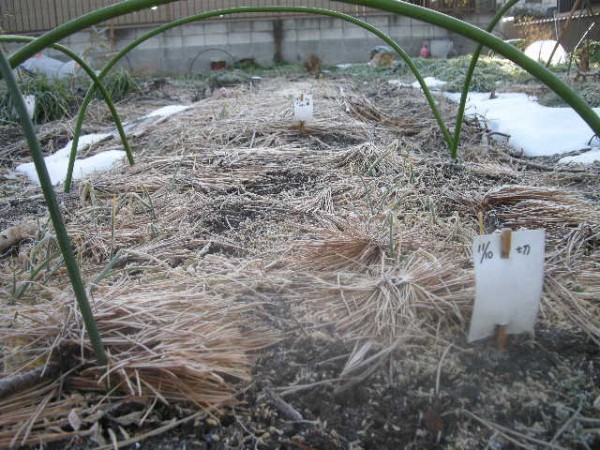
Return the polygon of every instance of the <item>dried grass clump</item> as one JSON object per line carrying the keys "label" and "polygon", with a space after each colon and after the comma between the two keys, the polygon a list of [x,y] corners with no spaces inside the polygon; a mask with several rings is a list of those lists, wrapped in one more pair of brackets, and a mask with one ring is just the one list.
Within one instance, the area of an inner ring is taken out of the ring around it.
{"label": "dried grass clump", "polygon": [[82,399],[80,395],[70,396],[62,395],[61,383],[52,383],[39,386],[35,386],[20,393],[0,401],[0,448],[15,448],[26,445],[41,445],[83,434],[75,431],[65,431],[69,425],[68,414],[80,405]]}
{"label": "dried grass clump", "polygon": [[577,204],[562,204],[551,201],[537,200],[525,200],[517,203],[509,207],[502,207],[496,210],[497,218],[508,227],[516,228],[523,227],[527,228],[538,227],[550,228],[565,225],[570,225],[574,226],[584,223],[600,223],[600,215],[597,210],[590,207],[583,203]]}
{"label": "dried grass clump", "polygon": [[334,210],[332,195],[332,190],[330,186],[318,192],[314,197],[309,197],[303,200],[296,208],[299,211],[305,213],[312,213],[323,212],[329,214],[333,214]]}
{"label": "dried grass clump", "polygon": [[600,223],[600,213],[590,205],[569,191],[553,188],[516,185],[495,188],[489,191],[485,195],[471,197],[459,196],[458,201],[468,205],[476,212],[487,212],[497,219],[497,226],[505,226],[514,228],[525,227],[533,227],[554,228],[562,226],[576,226],[583,223],[594,224]]}
{"label": "dried grass clump", "polygon": [[324,272],[349,271],[365,271],[383,262],[386,257],[386,243],[384,238],[372,234],[367,231],[365,225],[359,222],[345,222],[338,220],[330,224],[330,228],[321,228],[312,230],[313,237],[297,241],[292,244],[291,255],[288,259],[288,266],[296,270]]}
{"label": "dried grass clump", "polygon": [[[197,291],[198,287],[188,284],[179,285],[175,282],[163,282],[143,287],[132,285],[112,290],[95,301],[95,315],[108,357],[108,366],[102,367],[96,366],[77,306],[64,299],[27,308],[21,307],[11,324],[0,328],[0,339],[4,346],[2,357],[3,379],[12,377],[45,364],[59,366],[62,372],[73,371],[65,380],[71,390],[86,391],[105,391],[109,385],[112,392],[129,395],[149,404],[156,400],[166,404],[180,401],[193,403],[204,409],[233,402],[237,383],[250,380],[251,353],[267,345],[271,339],[265,334],[243,325],[247,306],[209,297]],[[2,415],[0,419],[0,429],[12,429],[15,434],[24,424]],[[42,406],[38,418],[31,428],[41,427],[47,418]],[[18,402],[14,397],[20,394],[16,393],[3,400],[0,406]]]}
{"label": "dried grass clump", "polygon": [[391,144],[383,148],[378,147],[372,143],[364,143],[344,151],[332,158],[332,164],[337,168],[345,168],[352,174],[358,174],[368,176],[377,176],[389,174],[397,174],[403,169],[403,163],[398,154],[399,142],[394,140]]}
{"label": "dried grass clump", "polygon": [[363,121],[367,121],[384,122],[390,119],[375,105],[364,96],[349,95],[343,97],[346,110],[348,113],[357,119]]}
{"label": "dried grass clump", "polygon": [[324,320],[335,324],[338,332],[350,338],[373,339],[388,346],[401,336],[410,334],[415,331],[422,333],[425,328],[424,323],[434,326],[441,321],[465,323],[465,310],[473,294],[473,279],[453,261],[438,259],[424,252],[415,252],[404,262],[393,266],[381,265],[378,273],[339,273],[315,274],[314,278],[298,289],[299,300],[306,302],[317,315],[316,321]]}
{"label": "dried grass clump", "polygon": [[495,188],[486,193],[480,203],[484,210],[499,205],[511,205],[516,204],[522,201],[532,200],[552,202],[564,205],[576,205],[582,202],[566,190],[544,187],[540,187],[517,185],[508,185]]}
{"label": "dried grass clump", "polygon": [[[597,288],[586,289],[581,292],[573,292],[574,285],[566,280],[561,280],[547,275],[545,283],[543,295],[543,306],[549,309],[552,314],[561,321],[564,321],[587,334],[591,341],[600,347],[600,308],[597,303],[599,291]],[[583,272],[577,281],[589,283],[596,283],[600,282],[600,276],[597,276],[597,270]]]}

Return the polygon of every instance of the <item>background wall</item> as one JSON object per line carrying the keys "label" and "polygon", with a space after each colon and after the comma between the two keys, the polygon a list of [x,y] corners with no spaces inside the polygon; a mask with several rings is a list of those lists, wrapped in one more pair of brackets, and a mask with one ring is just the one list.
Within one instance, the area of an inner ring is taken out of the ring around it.
{"label": "background wall", "polygon": [[[314,16],[310,17],[257,18],[250,20],[218,21],[214,20],[185,25],[148,40],[131,53],[123,65],[136,71],[169,73],[207,70],[212,60],[224,60],[229,64],[242,58],[254,58],[259,64],[272,65],[276,55],[276,40],[280,35],[281,55],[286,62],[304,61],[312,54],[319,56],[325,64],[367,62],[372,48],[383,43],[380,39],[354,25],[334,18]],[[473,46],[470,42],[443,29],[404,17],[384,14],[369,16],[366,20],[391,36],[410,54],[417,55],[424,41],[430,45],[432,56],[444,58],[451,47],[459,54],[469,52]],[[154,27],[145,26],[114,29],[97,29],[74,34],[62,43],[93,58],[101,59],[109,53],[108,46],[113,51],[121,48]],[[479,26],[484,26],[491,18],[491,14],[470,14],[469,20]]]}

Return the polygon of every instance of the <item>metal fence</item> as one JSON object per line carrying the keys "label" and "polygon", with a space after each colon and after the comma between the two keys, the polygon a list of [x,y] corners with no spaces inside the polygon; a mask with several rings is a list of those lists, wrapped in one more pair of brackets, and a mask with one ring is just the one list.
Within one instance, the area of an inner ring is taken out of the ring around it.
{"label": "metal fence", "polygon": [[[241,6],[306,6],[331,9],[362,17],[382,12],[362,6],[326,0],[181,0],[169,4],[160,6],[154,10],[149,9],[126,15],[112,20],[111,25],[118,27],[129,27],[159,24],[182,18],[204,11]],[[0,0],[0,27],[2,32],[19,33],[38,33],[50,30],[63,23],[96,9],[116,3],[119,0]],[[413,0],[409,2],[452,14],[460,15],[477,11],[477,0]],[[254,17],[263,16],[267,14],[253,14]],[[235,20],[235,17],[228,17],[227,20]]]}

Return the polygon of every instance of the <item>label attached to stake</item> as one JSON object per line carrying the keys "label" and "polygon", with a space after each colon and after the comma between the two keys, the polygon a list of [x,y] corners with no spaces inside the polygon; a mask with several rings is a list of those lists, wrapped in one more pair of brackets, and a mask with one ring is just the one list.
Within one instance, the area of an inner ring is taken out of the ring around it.
{"label": "label attached to stake", "polygon": [[545,245],[545,230],[525,230],[512,232],[508,257],[502,259],[502,233],[475,237],[473,241],[472,253],[474,260],[476,287],[476,297],[468,339],[471,342],[494,335],[497,325],[506,325],[507,334],[532,333],[538,311],[543,286]]}
{"label": "label attached to stake", "polygon": [[313,101],[312,94],[304,94],[304,93],[294,98],[294,114],[297,121],[303,122],[307,122],[313,120]]}

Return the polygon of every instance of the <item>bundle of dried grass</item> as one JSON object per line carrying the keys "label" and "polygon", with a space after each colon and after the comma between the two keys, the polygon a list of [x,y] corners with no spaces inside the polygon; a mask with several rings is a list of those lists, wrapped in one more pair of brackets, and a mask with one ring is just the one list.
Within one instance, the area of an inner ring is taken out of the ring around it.
{"label": "bundle of dried grass", "polygon": [[336,155],[332,158],[331,162],[334,167],[341,168],[346,168],[352,174],[356,174],[368,176],[376,176],[388,174],[397,174],[403,169],[403,163],[398,155],[399,141],[394,141],[385,148],[378,147],[372,143],[366,143],[355,146]]}
{"label": "bundle of dried grass", "polygon": [[32,387],[15,395],[0,401],[0,448],[14,448],[26,445],[41,445],[54,441],[67,439],[72,436],[84,434],[72,430],[68,431],[69,425],[68,414],[81,404],[82,400],[81,396],[70,396],[62,394],[60,383],[47,383]]}
{"label": "bundle of dried grass", "polygon": [[423,332],[425,321],[431,326],[441,321],[464,323],[465,314],[473,294],[473,281],[471,275],[460,269],[452,260],[441,260],[424,252],[414,252],[404,263],[390,266],[381,263],[379,273],[349,272],[317,274],[304,285],[298,288],[298,301],[304,300],[317,315],[314,320],[320,321],[325,320],[334,324],[338,332],[350,338],[373,339],[388,346],[399,338],[415,331]]}
{"label": "bundle of dried grass", "polygon": [[361,96],[344,96],[344,102],[346,110],[351,115],[361,121],[373,121],[380,122],[388,120],[387,116],[376,106],[365,97]]}
{"label": "bundle of dried grass", "polygon": [[[209,408],[234,401],[236,383],[250,379],[251,353],[273,341],[268,335],[243,325],[248,306],[236,304],[199,293],[196,286],[180,280],[180,284],[166,281],[143,287],[130,285],[109,291],[95,301],[95,316],[108,356],[108,365],[104,367],[95,366],[78,309],[72,302],[59,299],[51,303],[19,309],[19,313],[9,326],[0,328],[0,339],[5,347],[2,356],[3,378],[11,377],[49,362],[62,368],[65,372],[76,368],[74,372],[65,378],[71,390],[92,391],[105,391],[108,385],[113,392],[125,394],[152,403],[155,399],[166,404],[179,401],[192,402],[202,408]],[[11,429],[13,434],[26,425],[16,413],[10,416],[0,415],[1,430]],[[52,409],[46,412],[42,406],[34,422],[27,426],[29,431],[43,428],[49,413],[53,418],[57,413]],[[3,400],[3,405],[11,405],[20,394],[16,393]]]}
{"label": "bundle of dried grass", "polygon": [[552,202],[564,205],[576,205],[582,202],[578,199],[570,192],[564,190],[546,187],[542,187],[518,185],[507,185],[492,189],[486,193],[484,197],[480,200],[482,209],[487,209],[499,205],[511,205],[516,204],[522,201],[539,201]]}
{"label": "bundle of dried grass", "polygon": [[329,221],[329,228],[312,229],[313,238],[299,240],[293,243],[291,249],[291,255],[288,259],[288,266],[296,270],[302,270],[311,272],[366,271],[382,263],[386,257],[386,244],[385,239],[368,231],[362,222],[355,221],[346,221],[330,219],[334,222]]}
{"label": "bundle of dried grass", "polygon": [[[600,308],[597,304],[597,295],[599,292],[597,288],[587,289],[579,293],[574,293],[568,282],[547,275],[542,299],[543,301],[543,307],[548,308],[553,315],[561,320],[566,322],[587,334],[596,345],[600,346]],[[586,272],[580,280],[586,282],[598,283],[600,280],[596,270]]]}
{"label": "bundle of dried grass", "polygon": [[551,201],[537,200],[524,200],[508,207],[501,207],[496,210],[496,217],[506,226],[514,228],[524,227],[529,228],[541,227],[542,228],[551,228],[566,225],[576,226],[583,223],[590,223],[595,224],[600,223],[600,213],[595,209],[583,203],[576,204],[576,203],[563,204]]}
{"label": "bundle of dried grass", "polygon": [[331,187],[328,187],[318,192],[316,196],[304,199],[300,205],[296,209],[301,212],[308,213],[312,213],[323,212],[328,214],[332,214],[334,210]]}

